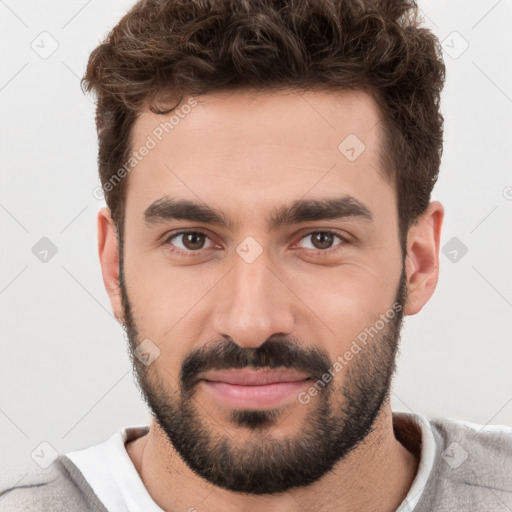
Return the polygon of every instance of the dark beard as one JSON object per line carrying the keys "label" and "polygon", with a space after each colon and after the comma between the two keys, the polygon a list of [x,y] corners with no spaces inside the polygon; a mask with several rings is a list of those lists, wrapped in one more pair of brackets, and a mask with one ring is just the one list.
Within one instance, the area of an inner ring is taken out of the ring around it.
{"label": "dark beard", "polygon": [[239,428],[251,431],[251,440],[237,445],[226,431],[216,431],[208,424],[209,416],[201,412],[194,397],[199,372],[216,369],[252,367],[257,368],[271,368],[284,367],[307,371],[314,376],[311,386],[333,365],[325,351],[317,349],[305,349],[293,340],[273,336],[256,348],[242,348],[232,340],[223,340],[218,343],[208,344],[188,354],[182,364],[179,380],[180,388],[171,394],[153,367],[144,365],[133,353],[140,341],[124,281],[121,256],[120,285],[131,359],[139,386],[153,416],[175,450],[192,471],[212,484],[232,491],[257,495],[281,493],[293,488],[307,486],[317,481],[360,444],[373,430],[375,421],[383,404],[388,398],[395,365],[406,293],[406,277],[404,265],[395,301],[402,306],[392,319],[367,343],[341,371],[346,373],[343,384],[335,389],[333,379],[326,384],[308,405],[295,404],[310,408],[297,436],[280,439],[271,436],[272,427],[276,428],[284,412],[281,408],[261,410],[232,410],[231,423]]}

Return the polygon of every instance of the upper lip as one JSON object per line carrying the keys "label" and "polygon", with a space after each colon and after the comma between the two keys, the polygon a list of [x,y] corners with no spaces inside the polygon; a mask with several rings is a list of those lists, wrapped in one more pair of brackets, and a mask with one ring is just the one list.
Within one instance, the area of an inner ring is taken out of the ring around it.
{"label": "upper lip", "polygon": [[301,381],[310,377],[310,375],[305,373],[291,370],[270,370],[238,369],[233,369],[229,370],[222,370],[205,372],[202,376],[202,380],[222,382],[237,385],[265,385],[277,383]]}

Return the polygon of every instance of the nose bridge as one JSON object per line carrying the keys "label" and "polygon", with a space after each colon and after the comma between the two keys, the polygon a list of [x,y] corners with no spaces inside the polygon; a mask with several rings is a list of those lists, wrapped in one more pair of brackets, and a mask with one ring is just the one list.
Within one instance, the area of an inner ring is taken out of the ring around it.
{"label": "nose bridge", "polygon": [[242,244],[237,249],[237,253],[233,259],[233,267],[226,277],[216,298],[215,329],[218,335],[227,335],[241,346],[250,347],[256,347],[265,342],[268,337],[275,334],[288,334],[292,332],[294,321],[291,297],[286,293],[286,289],[272,270],[268,256],[264,251],[254,258],[254,253],[248,257],[255,248]]}

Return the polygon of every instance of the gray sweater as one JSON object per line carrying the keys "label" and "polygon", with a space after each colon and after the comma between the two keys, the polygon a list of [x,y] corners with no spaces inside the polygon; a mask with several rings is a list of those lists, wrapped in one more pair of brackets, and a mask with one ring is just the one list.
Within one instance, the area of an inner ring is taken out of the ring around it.
{"label": "gray sweater", "polygon": [[[409,510],[417,512],[512,512],[512,429],[508,427],[493,426],[481,428],[446,418],[428,418],[435,441],[435,454],[434,463],[417,505]],[[10,484],[0,482],[0,512],[108,512],[76,465],[66,455],[62,455],[47,469],[32,469],[9,477]],[[420,451],[421,446],[412,446],[413,440],[405,429],[395,431],[395,435],[409,449]]]}

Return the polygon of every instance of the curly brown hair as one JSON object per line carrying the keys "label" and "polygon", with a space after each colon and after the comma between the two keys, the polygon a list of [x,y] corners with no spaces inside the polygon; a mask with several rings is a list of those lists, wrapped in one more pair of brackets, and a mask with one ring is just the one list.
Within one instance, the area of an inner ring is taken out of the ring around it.
{"label": "curly brown hair", "polygon": [[172,98],[239,89],[269,90],[288,89],[303,91],[321,88],[331,90],[362,90],[372,94],[380,110],[384,141],[380,156],[383,173],[396,188],[398,200],[399,232],[404,257],[409,227],[427,207],[438,175],[442,152],[443,118],[440,112],[440,94],[446,78],[440,43],[431,31],[422,27],[417,5],[413,0],[139,0],[91,54],[82,83],[83,91],[95,91],[97,98],[96,123],[99,141],[98,166],[106,201],[119,234],[123,232],[124,202],[128,179],[123,179],[114,187],[104,187],[127,160],[131,152],[130,133],[138,114],[148,108],[157,113],[164,113],[158,105],[164,105]]}

